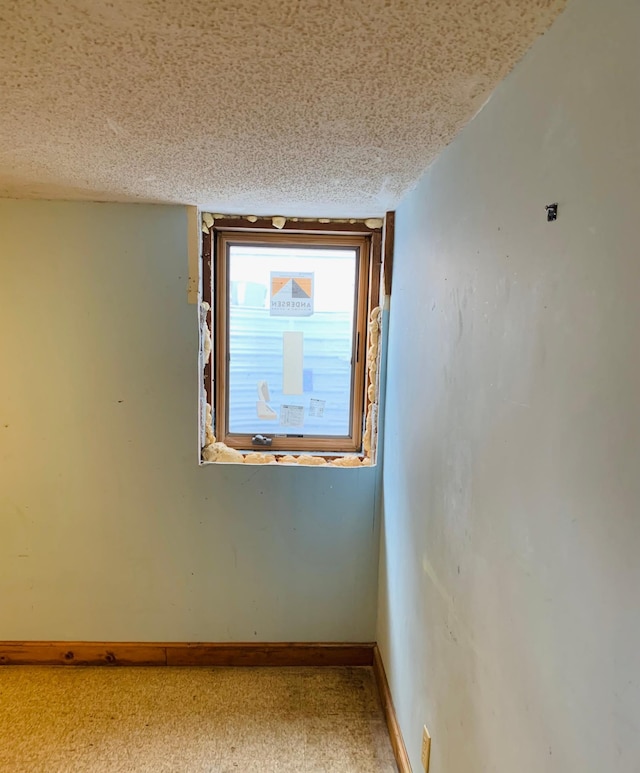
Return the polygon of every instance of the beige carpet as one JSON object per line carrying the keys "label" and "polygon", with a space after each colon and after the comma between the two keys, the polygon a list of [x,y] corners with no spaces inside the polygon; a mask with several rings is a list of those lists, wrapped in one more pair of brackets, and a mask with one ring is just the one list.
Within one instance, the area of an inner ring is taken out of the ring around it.
{"label": "beige carpet", "polygon": [[0,772],[5,773],[49,773],[138,771],[143,772],[273,773],[330,772],[376,773],[396,771],[371,668],[168,668],[0,667]]}

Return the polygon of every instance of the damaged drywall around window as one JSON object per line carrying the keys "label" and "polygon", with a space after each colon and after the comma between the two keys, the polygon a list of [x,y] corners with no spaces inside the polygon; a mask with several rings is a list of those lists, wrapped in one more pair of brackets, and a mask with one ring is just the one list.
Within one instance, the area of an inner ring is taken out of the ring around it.
{"label": "damaged drywall around window", "polygon": [[369,338],[369,345],[367,357],[368,383],[367,395],[368,405],[363,442],[363,448],[365,455],[375,459],[377,445],[377,428],[379,393],[380,343],[380,334],[382,311],[380,307],[376,307],[370,314],[368,334]]}
{"label": "damaged drywall around window", "polygon": [[281,216],[276,216],[268,217],[252,215],[234,215],[204,212],[202,216],[201,231],[207,235],[214,225],[216,220],[235,221],[240,222],[244,220],[252,224],[256,224],[258,220],[263,221],[263,225],[270,226],[279,230],[283,229],[287,222],[292,224],[297,223],[318,223],[323,224],[338,223],[342,224],[347,223],[353,224],[358,223],[362,223],[372,230],[383,228],[384,218],[369,218],[365,219],[345,218],[306,218],[298,217],[288,218]]}
{"label": "damaged drywall around window", "polygon": [[[364,430],[361,454],[340,455],[299,453],[270,453],[255,451],[242,451],[217,441],[214,431],[213,395],[209,395],[204,387],[204,370],[210,365],[213,346],[213,336],[209,321],[211,306],[203,301],[200,305],[200,376],[202,401],[200,434],[201,464],[221,463],[228,464],[285,465],[352,468],[376,465],[378,430],[378,420],[380,397],[380,380],[382,308],[378,305],[370,311],[367,333],[367,370]],[[234,216],[203,213],[201,222],[202,232],[207,233],[215,225],[215,220],[236,217],[238,221],[244,220],[254,224],[259,220],[276,229],[282,229],[287,221],[291,223],[317,220],[309,218],[259,218],[255,216]],[[364,222],[368,228],[380,228],[384,222],[387,227],[391,225],[389,242],[392,250],[393,234],[393,212],[386,222],[378,218],[371,218],[366,221],[350,219],[319,221],[346,223]],[[391,287],[385,283],[383,294]],[[385,258],[388,249],[385,243]]]}
{"label": "damaged drywall around window", "polygon": [[205,369],[210,361],[213,345],[211,332],[208,321],[210,306],[207,302],[201,302],[199,308],[199,373],[200,395],[200,449],[215,442],[212,426],[212,408],[206,391],[204,377]]}
{"label": "damaged drywall around window", "polygon": [[[375,464],[377,445],[377,427],[379,395],[380,342],[381,308],[376,307],[370,314],[368,333],[369,345],[367,355],[368,384],[367,391],[368,406],[367,410],[362,455],[352,454],[335,457],[325,455],[295,454],[271,454],[256,452],[243,452],[216,441],[213,429],[213,411],[205,393],[205,401],[203,413],[202,446],[201,458],[203,463],[258,464],[356,468]],[[207,319],[209,304],[202,302],[201,307],[201,320],[202,362],[204,366],[211,354],[212,338]]]}

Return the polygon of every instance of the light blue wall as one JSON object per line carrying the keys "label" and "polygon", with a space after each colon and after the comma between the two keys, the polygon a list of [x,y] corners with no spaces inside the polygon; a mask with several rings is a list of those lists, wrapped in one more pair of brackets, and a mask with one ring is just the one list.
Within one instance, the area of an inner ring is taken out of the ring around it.
{"label": "light blue wall", "polygon": [[345,470],[197,465],[197,310],[186,302],[187,262],[187,224],[185,208],[138,205],[4,201],[0,205],[0,639],[267,641],[325,640],[366,641],[374,638],[378,537],[374,508],[375,469]]}
{"label": "light blue wall", "polygon": [[[440,157],[397,211],[395,261],[390,319],[378,638],[414,771],[420,770],[421,727],[427,723],[433,736],[431,773],[638,773],[640,769],[640,387],[640,230],[640,4],[635,0],[575,0],[497,90],[486,107]],[[547,224],[544,205],[558,201],[559,220]]]}

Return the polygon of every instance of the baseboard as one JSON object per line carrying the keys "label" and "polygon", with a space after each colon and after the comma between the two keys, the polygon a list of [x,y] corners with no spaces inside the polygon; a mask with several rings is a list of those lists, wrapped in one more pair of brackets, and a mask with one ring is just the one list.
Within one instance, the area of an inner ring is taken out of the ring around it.
{"label": "baseboard", "polygon": [[376,643],[373,649],[373,669],[379,693],[392,747],[398,768],[399,773],[413,773],[395,711],[391,694],[379,648]]}
{"label": "baseboard", "polygon": [[413,773],[396,715],[382,659],[377,645],[370,643],[198,643],[29,641],[0,641],[0,665],[129,666],[372,666],[399,773]]}
{"label": "baseboard", "polygon": [[374,643],[180,643],[130,642],[10,641],[0,641],[0,665],[51,665],[172,666],[373,666]]}

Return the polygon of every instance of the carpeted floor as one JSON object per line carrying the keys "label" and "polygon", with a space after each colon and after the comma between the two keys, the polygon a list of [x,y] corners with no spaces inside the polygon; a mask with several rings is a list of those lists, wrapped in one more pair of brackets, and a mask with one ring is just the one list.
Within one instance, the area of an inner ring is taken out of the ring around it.
{"label": "carpeted floor", "polygon": [[26,667],[0,667],[0,772],[5,773],[114,773],[122,771],[164,773],[392,773],[396,768],[371,668],[136,668]]}

